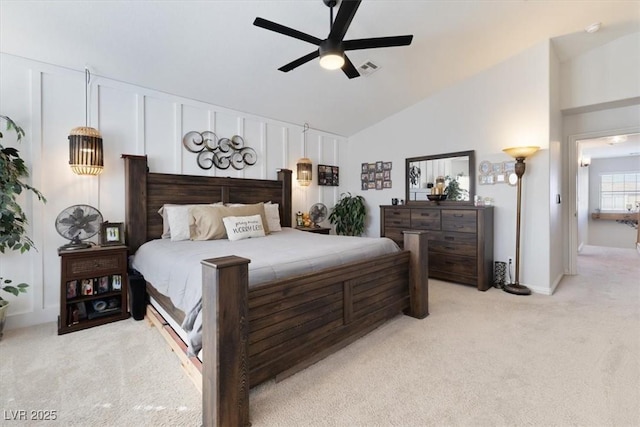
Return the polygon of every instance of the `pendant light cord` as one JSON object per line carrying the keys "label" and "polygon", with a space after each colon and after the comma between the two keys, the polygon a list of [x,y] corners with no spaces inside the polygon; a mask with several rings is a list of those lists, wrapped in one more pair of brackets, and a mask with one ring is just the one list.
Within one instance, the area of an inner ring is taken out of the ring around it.
{"label": "pendant light cord", "polygon": [[309,127],[308,123],[304,123],[303,128],[303,157],[306,157],[306,133],[309,129]]}
{"label": "pendant light cord", "polygon": [[86,66],[85,69],[85,126],[88,127],[88,117],[89,113],[87,112],[89,111],[88,106],[88,88],[90,83],[91,75],[89,70]]}

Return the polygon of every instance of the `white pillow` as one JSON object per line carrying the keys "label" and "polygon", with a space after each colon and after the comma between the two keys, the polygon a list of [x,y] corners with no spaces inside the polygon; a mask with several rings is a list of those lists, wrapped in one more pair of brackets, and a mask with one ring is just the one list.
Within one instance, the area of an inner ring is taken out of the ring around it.
{"label": "white pillow", "polygon": [[264,204],[265,213],[268,227],[271,232],[276,231],[282,231],[280,220],[279,211],[279,205],[271,203],[272,202],[268,202]]}
{"label": "white pillow", "polygon": [[192,205],[183,205],[181,206],[165,206],[164,211],[167,216],[171,241],[190,240],[190,219],[189,210]]}
{"label": "white pillow", "polygon": [[234,241],[254,237],[265,237],[265,231],[262,222],[261,215],[246,216],[234,216],[224,217],[223,220],[227,235],[230,241]]}

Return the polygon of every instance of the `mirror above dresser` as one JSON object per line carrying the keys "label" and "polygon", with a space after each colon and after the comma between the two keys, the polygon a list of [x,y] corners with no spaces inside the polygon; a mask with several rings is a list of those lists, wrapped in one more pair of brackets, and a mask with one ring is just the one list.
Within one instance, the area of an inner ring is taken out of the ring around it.
{"label": "mirror above dresser", "polygon": [[445,202],[472,204],[475,194],[475,159],[474,150],[469,151],[446,153],[408,158],[406,160],[406,179],[405,186],[406,190],[405,199],[408,204],[421,203],[430,203],[427,195],[438,195]]}

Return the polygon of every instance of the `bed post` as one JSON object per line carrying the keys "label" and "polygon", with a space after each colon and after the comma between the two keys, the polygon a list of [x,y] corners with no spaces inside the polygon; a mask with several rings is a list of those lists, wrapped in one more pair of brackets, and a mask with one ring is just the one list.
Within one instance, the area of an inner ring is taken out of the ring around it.
{"label": "bed post", "polygon": [[203,361],[202,365],[203,427],[219,426],[242,427],[249,425],[248,335],[248,263],[248,259],[234,256],[202,260],[203,277],[202,313],[203,317]]}
{"label": "bed post", "polygon": [[291,203],[292,197],[292,171],[288,169],[279,169],[277,173],[278,180],[282,182],[282,193],[280,211],[282,226],[288,227],[292,227],[292,207]]}
{"label": "bed post", "polygon": [[146,242],[147,230],[147,175],[148,169],[146,156],[122,154],[125,164],[125,223],[126,229],[125,234],[127,243],[130,253],[134,253],[142,244]]}
{"label": "bed post", "polygon": [[420,319],[427,317],[429,313],[428,310],[428,247],[427,232],[414,230],[403,231],[404,237],[404,249],[410,251],[410,266],[409,283],[410,307],[407,313],[410,316]]}

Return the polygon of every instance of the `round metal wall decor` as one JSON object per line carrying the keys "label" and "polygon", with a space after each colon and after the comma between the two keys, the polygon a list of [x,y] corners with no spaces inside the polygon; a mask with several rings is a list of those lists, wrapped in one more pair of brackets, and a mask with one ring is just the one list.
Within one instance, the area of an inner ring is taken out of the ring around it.
{"label": "round metal wall decor", "polygon": [[240,135],[235,135],[230,138],[223,138],[219,139],[215,133],[211,131],[199,132],[195,131],[191,131],[184,135],[182,142],[184,147],[189,151],[193,153],[197,153],[197,163],[199,167],[206,170],[210,169],[214,166],[218,169],[224,170],[232,167],[237,170],[245,169],[243,167],[254,165],[257,161],[257,154],[254,149],[244,146],[244,140]]}

